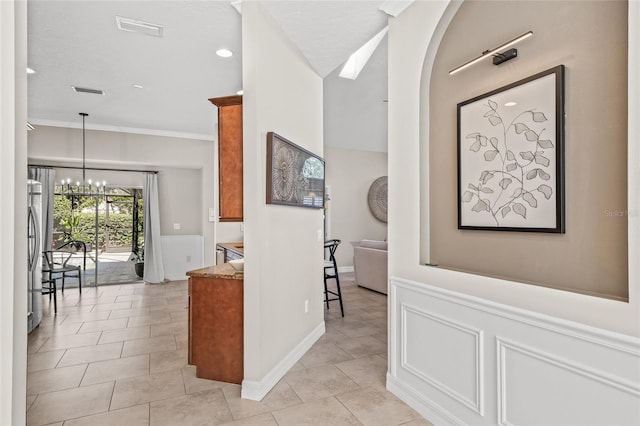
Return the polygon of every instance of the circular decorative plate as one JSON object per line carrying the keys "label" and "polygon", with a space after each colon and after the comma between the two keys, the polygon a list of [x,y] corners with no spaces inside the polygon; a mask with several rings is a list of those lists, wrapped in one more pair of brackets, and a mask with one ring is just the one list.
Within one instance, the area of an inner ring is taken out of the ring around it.
{"label": "circular decorative plate", "polygon": [[383,176],[376,179],[370,186],[368,194],[368,204],[371,212],[375,218],[382,222],[387,223],[387,176]]}

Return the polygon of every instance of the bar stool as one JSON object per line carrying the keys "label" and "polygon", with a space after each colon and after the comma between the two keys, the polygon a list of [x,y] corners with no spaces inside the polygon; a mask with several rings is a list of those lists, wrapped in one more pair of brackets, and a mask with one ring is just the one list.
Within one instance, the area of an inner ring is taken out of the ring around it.
{"label": "bar stool", "polygon": [[[342,317],[344,317],[343,303],[342,298],[337,265],[335,257],[335,253],[339,244],[340,244],[341,240],[337,239],[326,240],[324,244],[324,248],[329,250],[329,260],[324,261],[324,284],[325,298],[324,302],[326,303],[327,309],[329,309],[329,301],[339,300]],[[327,280],[333,278],[336,282],[336,286],[337,290],[335,292],[327,289]],[[337,297],[330,298],[330,294]]]}

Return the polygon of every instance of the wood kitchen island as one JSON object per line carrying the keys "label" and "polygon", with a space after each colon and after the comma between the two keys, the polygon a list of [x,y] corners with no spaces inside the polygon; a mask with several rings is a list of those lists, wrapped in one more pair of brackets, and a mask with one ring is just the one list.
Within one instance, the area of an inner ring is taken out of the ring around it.
{"label": "wood kitchen island", "polygon": [[226,263],[187,272],[189,278],[188,363],[196,366],[196,377],[232,383],[241,384],[243,377],[243,282],[244,274],[236,272],[231,265]]}

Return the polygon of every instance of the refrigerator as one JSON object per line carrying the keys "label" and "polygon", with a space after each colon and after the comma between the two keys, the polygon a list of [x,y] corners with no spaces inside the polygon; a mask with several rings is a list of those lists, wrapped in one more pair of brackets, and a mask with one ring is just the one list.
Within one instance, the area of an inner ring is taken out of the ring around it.
{"label": "refrigerator", "polygon": [[42,318],[42,228],[42,184],[34,180],[29,180],[28,183],[28,289],[28,332],[30,333],[39,325]]}

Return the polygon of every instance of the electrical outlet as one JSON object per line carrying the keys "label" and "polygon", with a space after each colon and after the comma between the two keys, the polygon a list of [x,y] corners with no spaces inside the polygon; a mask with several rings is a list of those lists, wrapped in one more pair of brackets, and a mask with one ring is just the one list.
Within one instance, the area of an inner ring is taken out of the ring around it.
{"label": "electrical outlet", "polygon": [[174,230],[180,230],[181,228],[181,224],[179,223],[174,223],[173,226]]}
{"label": "electrical outlet", "polygon": [[305,300],[304,306],[305,310],[305,314],[309,312],[309,300],[307,300],[309,299]]}
{"label": "electrical outlet", "polygon": [[317,232],[317,241],[319,242],[323,242],[324,240],[323,235],[323,231],[322,229],[318,229]]}
{"label": "electrical outlet", "polygon": [[240,223],[240,232],[244,232],[244,224],[242,223]]}
{"label": "electrical outlet", "polygon": [[191,256],[186,256],[186,262],[189,263],[191,262]]}

